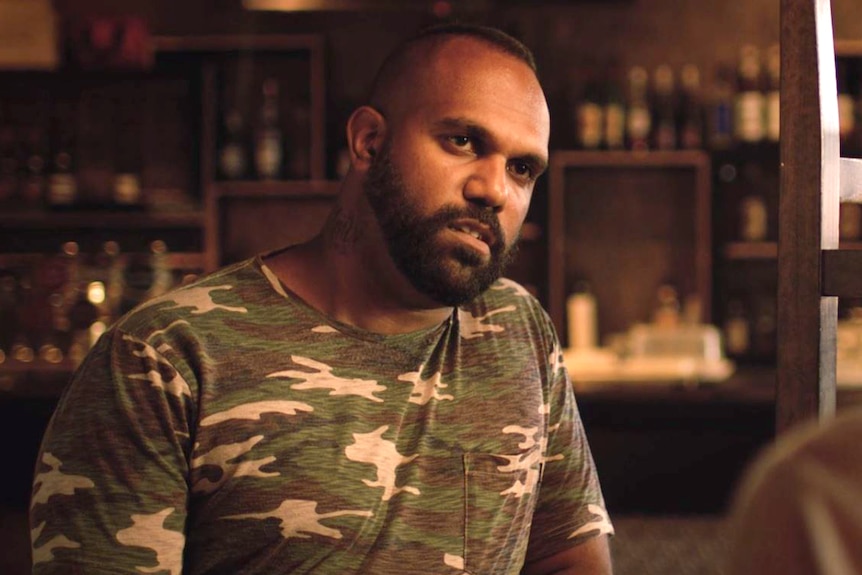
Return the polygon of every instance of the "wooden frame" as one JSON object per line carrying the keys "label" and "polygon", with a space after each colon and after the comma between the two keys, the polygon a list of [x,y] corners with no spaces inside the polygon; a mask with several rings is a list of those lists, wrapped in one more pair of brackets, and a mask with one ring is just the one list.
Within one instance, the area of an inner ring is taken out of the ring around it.
{"label": "wooden frame", "polygon": [[[689,282],[687,293],[699,297],[704,321],[709,321],[711,302],[711,278],[710,163],[707,154],[698,151],[610,152],[557,151],[551,154],[549,174],[548,235],[549,262],[548,269],[548,307],[550,316],[565,342],[565,300],[572,278],[572,256],[566,249],[572,235],[596,233],[602,234],[590,248],[595,250],[612,249],[619,238],[619,231],[632,231],[624,222],[622,230],[600,229],[600,224],[583,220],[584,214],[576,214],[581,224],[592,229],[583,232],[573,228],[567,201],[580,193],[602,194],[595,187],[597,183],[615,185],[605,194],[626,193],[630,199],[641,197],[642,202],[651,193],[684,200],[687,214],[675,213],[673,206],[661,205],[660,209],[673,213],[670,217],[691,227],[684,247],[677,241],[680,231],[673,229],[669,219],[665,229],[657,232],[664,237],[652,238],[660,244],[653,253],[671,260],[680,252],[691,253],[687,263],[669,262],[670,266],[691,265],[686,275],[681,269],[670,270],[681,281]],[[612,328],[620,328],[627,322],[644,321],[643,300],[654,295],[640,293],[641,303],[639,310],[630,309],[609,321]],[[642,282],[643,277],[626,277],[613,288],[622,291],[655,288]],[[593,286],[598,295],[600,332],[607,336],[608,328],[602,328],[602,291],[608,298],[608,285]],[[606,224],[623,214],[612,215],[612,208],[600,202],[597,209],[605,210]],[[651,175],[653,184],[660,182],[669,189],[650,189],[644,178]],[[609,268],[619,264],[611,254],[601,264]],[[569,190],[570,185],[582,185],[594,188]],[[653,229],[660,223],[647,222]],[[605,200],[615,199],[608,195]]]}

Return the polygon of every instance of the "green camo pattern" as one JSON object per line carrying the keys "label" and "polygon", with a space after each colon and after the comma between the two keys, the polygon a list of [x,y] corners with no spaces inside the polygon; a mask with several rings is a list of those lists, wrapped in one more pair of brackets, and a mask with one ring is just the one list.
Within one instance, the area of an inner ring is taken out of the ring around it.
{"label": "green camo pattern", "polygon": [[470,305],[456,310],[444,324],[418,333],[383,337],[332,321],[285,291],[258,257],[224,269],[138,307],[102,336],[67,388],[47,430],[37,464],[30,513],[34,575],[86,573],[208,574],[518,574],[526,560],[550,555],[612,529],[554,330],[538,302],[516,283],[503,279]]}

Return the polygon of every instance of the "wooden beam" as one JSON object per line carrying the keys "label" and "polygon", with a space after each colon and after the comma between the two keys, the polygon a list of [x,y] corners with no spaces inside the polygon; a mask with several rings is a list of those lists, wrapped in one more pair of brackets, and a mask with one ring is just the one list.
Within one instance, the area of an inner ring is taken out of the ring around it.
{"label": "wooden beam", "polygon": [[831,414],[835,408],[835,332],[837,317],[837,297],[821,297],[821,250],[838,248],[838,209],[839,155],[837,94],[830,0],[781,0],[780,44],[781,48],[781,167],[779,209],[778,284],[777,310],[778,334],[776,426],[779,433],[804,420]]}

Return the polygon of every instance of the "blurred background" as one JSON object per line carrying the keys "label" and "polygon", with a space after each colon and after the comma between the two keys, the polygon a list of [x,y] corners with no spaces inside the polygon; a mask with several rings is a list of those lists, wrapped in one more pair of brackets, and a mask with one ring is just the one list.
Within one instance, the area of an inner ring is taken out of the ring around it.
{"label": "blurred background", "polygon": [[[700,2],[693,0],[185,0],[0,0],[0,429],[5,454],[0,493],[0,573],[29,573],[27,506],[38,440],[70,374],[100,333],[132,306],[223,264],[313,236],[326,216],[345,169],[344,120],[362,102],[374,72],[390,49],[425,25],[456,20],[498,26],[533,48],[552,113],[551,168],[538,185],[511,274],[541,300],[558,328],[618,534],[613,544],[619,573],[719,573],[726,542],[724,516],[729,497],[747,462],[774,437],[776,243],[779,172],[778,90],[780,86],[779,7],[774,0]],[[862,157],[862,7],[854,0],[833,0],[842,156]],[[862,382],[862,301],[840,301],[838,406],[859,402]],[[862,214],[853,206],[842,206],[840,235],[844,246],[862,246]]]}

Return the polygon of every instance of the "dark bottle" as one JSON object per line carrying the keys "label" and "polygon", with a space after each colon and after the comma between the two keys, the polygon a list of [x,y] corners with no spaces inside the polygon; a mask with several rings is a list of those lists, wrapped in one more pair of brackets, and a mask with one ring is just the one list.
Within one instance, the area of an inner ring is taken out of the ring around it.
{"label": "dark bottle", "polygon": [[124,85],[116,97],[114,109],[117,121],[113,129],[115,148],[114,169],[112,197],[114,205],[132,208],[141,206],[143,202],[141,180],[143,159],[142,148],[141,104],[137,90],[132,85]]}
{"label": "dark bottle", "polygon": [[269,78],[264,81],[262,88],[262,101],[259,122],[255,139],[255,164],[258,178],[264,180],[271,180],[278,179],[282,176],[284,148],[282,130],[280,126],[279,101],[279,88],[276,79]]}
{"label": "dark bottle", "polygon": [[648,74],[645,68],[638,66],[634,66],[629,69],[627,76],[628,89],[627,96],[626,125],[626,147],[631,150],[639,151],[648,150],[650,146],[650,139],[652,119],[650,111],[648,91]]}
{"label": "dark bottle", "polygon": [[53,109],[51,131],[51,146],[46,189],[45,203],[50,208],[67,208],[72,206],[77,202],[78,186],[75,171],[75,106],[72,102],[70,97],[58,97],[54,104]]}
{"label": "dark bottle", "polygon": [[235,107],[225,112],[223,119],[223,135],[218,160],[219,171],[222,178],[229,180],[235,180],[244,178],[247,172],[248,164],[247,154],[243,136],[245,123],[241,111]]}
{"label": "dark bottle", "polygon": [[583,75],[580,94],[575,104],[576,134],[577,147],[581,149],[594,150],[601,147],[603,134],[603,98],[601,92],[601,85],[595,66],[587,66]]}
{"label": "dark bottle", "polygon": [[8,123],[2,123],[2,119],[0,119],[0,205],[9,205],[16,199],[19,179],[18,168],[19,163],[16,142],[16,136],[14,127]]}
{"label": "dark bottle", "polygon": [[19,330],[18,319],[18,311],[20,304],[18,293],[18,279],[11,269],[0,268],[0,323],[3,327],[0,331],[0,364],[7,358],[11,356],[11,350],[15,337]]}
{"label": "dark bottle", "polygon": [[169,291],[174,285],[173,273],[168,260],[168,249],[166,243],[162,240],[154,240],[150,245],[150,267],[153,273],[152,282],[146,294],[146,299],[151,299],[163,295]]}
{"label": "dark bottle", "polygon": [[653,136],[652,134],[654,148],[660,150],[672,150],[677,148],[676,106],[675,99],[675,80],[672,68],[666,64],[658,65],[654,72],[653,88],[654,92],[653,101]]}
{"label": "dark bottle", "polygon": [[291,106],[289,112],[290,121],[289,148],[287,155],[287,172],[289,177],[295,179],[308,179],[311,175],[311,150],[312,144],[311,111],[307,102],[294,102]]}
{"label": "dark bottle", "polygon": [[43,131],[39,125],[33,125],[27,131],[27,137],[25,142],[24,153],[19,182],[19,193],[21,205],[30,208],[41,207],[45,197],[47,174],[47,142]]}
{"label": "dark bottle", "polygon": [[709,145],[713,150],[724,150],[729,148],[733,145],[734,137],[734,90],[732,78],[733,74],[731,67],[725,64],[720,64],[716,67],[713,90],[710,98]]}
{"label": "dark bottle", "polygon": [[604,99],[603,108],[603,147],[608,150],[616,150],[625,148],[625,97],[622,73],[618,62],[614,59],[607,68],[603,84]]}
{"label": "dark bottle", "polygon": [[687,64],[682,67],[680,75],[681,85],[681,94],[679,128],[679,146],[684,149],[699,149],[704,147],[704,111],[701,92],[700,70],[695,64]]}
{"label": "dark bottle", "polygon": [[73,206],[77,199],[77,182],[75,171],[73,152],[74,148],[72,134],[63,134],[58,137],[56,147],[53,152],[47,183],[46,194],[46,204],[52,208],[63,208]]}
{"label": "dark bottle", "polygon": [[63,244],[62,251],[66,259],[67,273],[66,283],[61,291],[69,330],[69,342],[66,355],[74,365],[78,365],[83,359],[91,345],[91,325],[98,317],[98,309],[89,301],[87,287],[82,270],[81,256],[78,243],[70,241]]}

